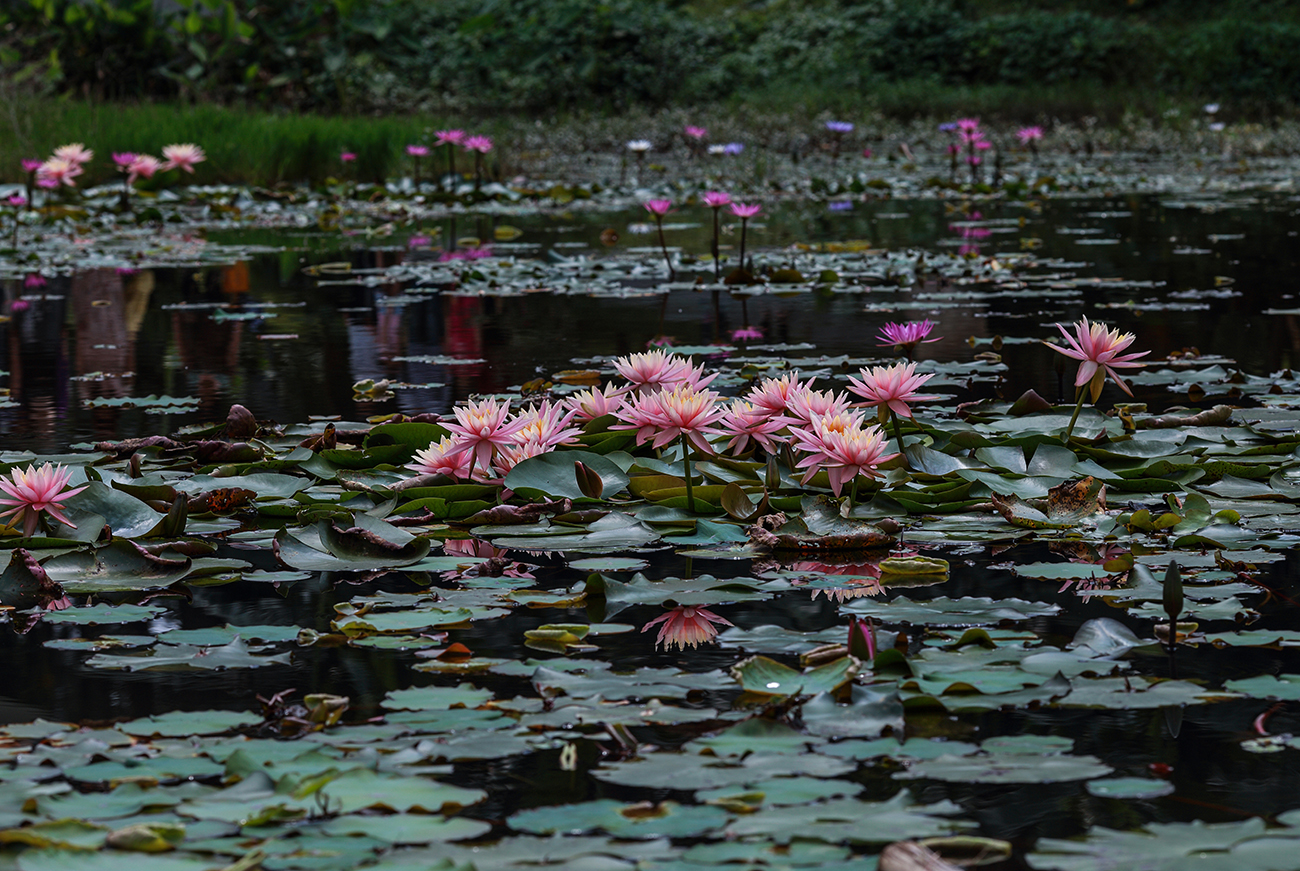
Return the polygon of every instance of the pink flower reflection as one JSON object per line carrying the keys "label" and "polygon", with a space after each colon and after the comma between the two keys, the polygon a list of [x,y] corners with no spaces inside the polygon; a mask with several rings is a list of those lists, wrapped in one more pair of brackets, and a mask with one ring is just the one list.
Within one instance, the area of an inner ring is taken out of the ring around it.
{"label": "pink flower reflection", "polygon": [[642,632],[648,631],[652,626],[662,624],[656,639],[656,646],[663,646],[666,650],[675,647],[684,649],[710,642],[719,634],[719,625],[734,626],[730,621],[702,607],[692,606],[677,606],[667,613],[649,622],[642,627]]}

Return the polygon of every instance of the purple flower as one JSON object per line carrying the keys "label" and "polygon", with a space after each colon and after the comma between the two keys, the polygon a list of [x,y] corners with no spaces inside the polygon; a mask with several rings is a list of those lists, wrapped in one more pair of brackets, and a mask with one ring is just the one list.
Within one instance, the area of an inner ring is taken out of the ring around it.
{"label": "purple flower", "polygon": [[830,211],[840,212],[841,211],[848,211],[853,209],[853,205],[852,201],[846,200],[835,200],[828,203],[828,207]]}
{"label": "purple flower", "polygon": [[855,125],[850,122],[831,120],[825,123],[826,129],[832,132],[842,134],[852,132]]}
{"label": "purple flower", "polygon": [[739,155],[744,149],[744,143],[732,142],[724,145],[723,148],[723,153],[730,155]]}

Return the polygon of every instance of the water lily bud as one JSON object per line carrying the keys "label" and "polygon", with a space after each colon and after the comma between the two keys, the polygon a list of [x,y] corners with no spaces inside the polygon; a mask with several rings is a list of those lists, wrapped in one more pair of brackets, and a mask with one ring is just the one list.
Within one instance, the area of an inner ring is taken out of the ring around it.
{"label": "water lily bud", "polygon": [[600,499],[603,492],[603,480],[600,475],[580,461],[575,461],[574,465],[576,480],[580,491],[584,496],[594,499]]}
{"label": "water lily bud", "polygon": [[1176,620],[1184,605],[1184,600],[1180,569],[1176,562],[1171,562],[1165,574],[1163,592],[1163,605],[1165,612],[1171,620]]}

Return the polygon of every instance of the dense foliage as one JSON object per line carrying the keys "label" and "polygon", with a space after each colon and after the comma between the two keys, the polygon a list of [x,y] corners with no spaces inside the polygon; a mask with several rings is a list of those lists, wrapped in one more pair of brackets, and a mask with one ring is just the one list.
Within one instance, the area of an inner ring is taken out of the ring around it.
{"label": "dense foliage", "polygon": [[111,97],[187,97],[333,110],[480,110],[492,108],[613,108],[816,91],[849,94],[864,102],[883,84],[911,81],[941,86],[1067,84],[1151,88],[1209,99],[1235,99],[1268,111],[1300,100],[1300,56],[1287,48],[1300,42],[1300,20],[1264,0],[1243,0],[1219,6],[1193,4],[1175,16],[1167,3],[1102,4],[968,3],[962,0],[772,3],[760,7],[696,0],[561,0],[540,4],[514,0],[309,0],[292,3],[257,3],[250,0],[181,0],[167,5],[145,0],[16,0],[0,12],[0,64],[18,80],[41,82],[51,89]]}

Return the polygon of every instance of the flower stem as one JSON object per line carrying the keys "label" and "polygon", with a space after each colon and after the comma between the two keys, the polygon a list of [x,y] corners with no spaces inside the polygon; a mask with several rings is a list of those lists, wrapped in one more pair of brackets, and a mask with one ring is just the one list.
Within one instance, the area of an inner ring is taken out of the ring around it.
{"label": "flower stem", "polygon": [[692,470],[691,465],[691,450],[689,441],[685,435],[682,435],[683,460],[686,484],[686,491],[688,511],[695,514],[695,506],[693,498]]}
{"label": "flower stem", "polygon": [[900,458],[904,467],[910,469],[906,455],[901,430],[901,425],[896,414],[891,407],[890,414],[895,436],[898,443]]}
{"label": "flower stem", "polygon": [[1062,442],[1068,445],[1070,441],[1074,427],[1080,414],[1085,396],[1083,387],[1077,387],[1076,391],[1078,395],[1076,405],[1065,434]]}
{"label": "flower stem", "polygon": [[719,218],[720,207],[715,206],[713,209],[713,236],[712,240],[711,251],[714,261],[715,282],[720,281],[720,248],[719,244],[720,226],[720,216]]}
{"label": "flower stem", "polygon": [[747,218],[742,218],[742,232],[740,250],[740,268],[743,272],[746,263],[745,258],[745,254],[747,230]]}
{"label": "flower stem", "polygon": [[664,258],[669,271],[670,281],[675,281],[675,272],[673,268],[672,262],[667,250],[662,223],[662,216],[657,215],[656,219],[658,227],[658,233]]}

